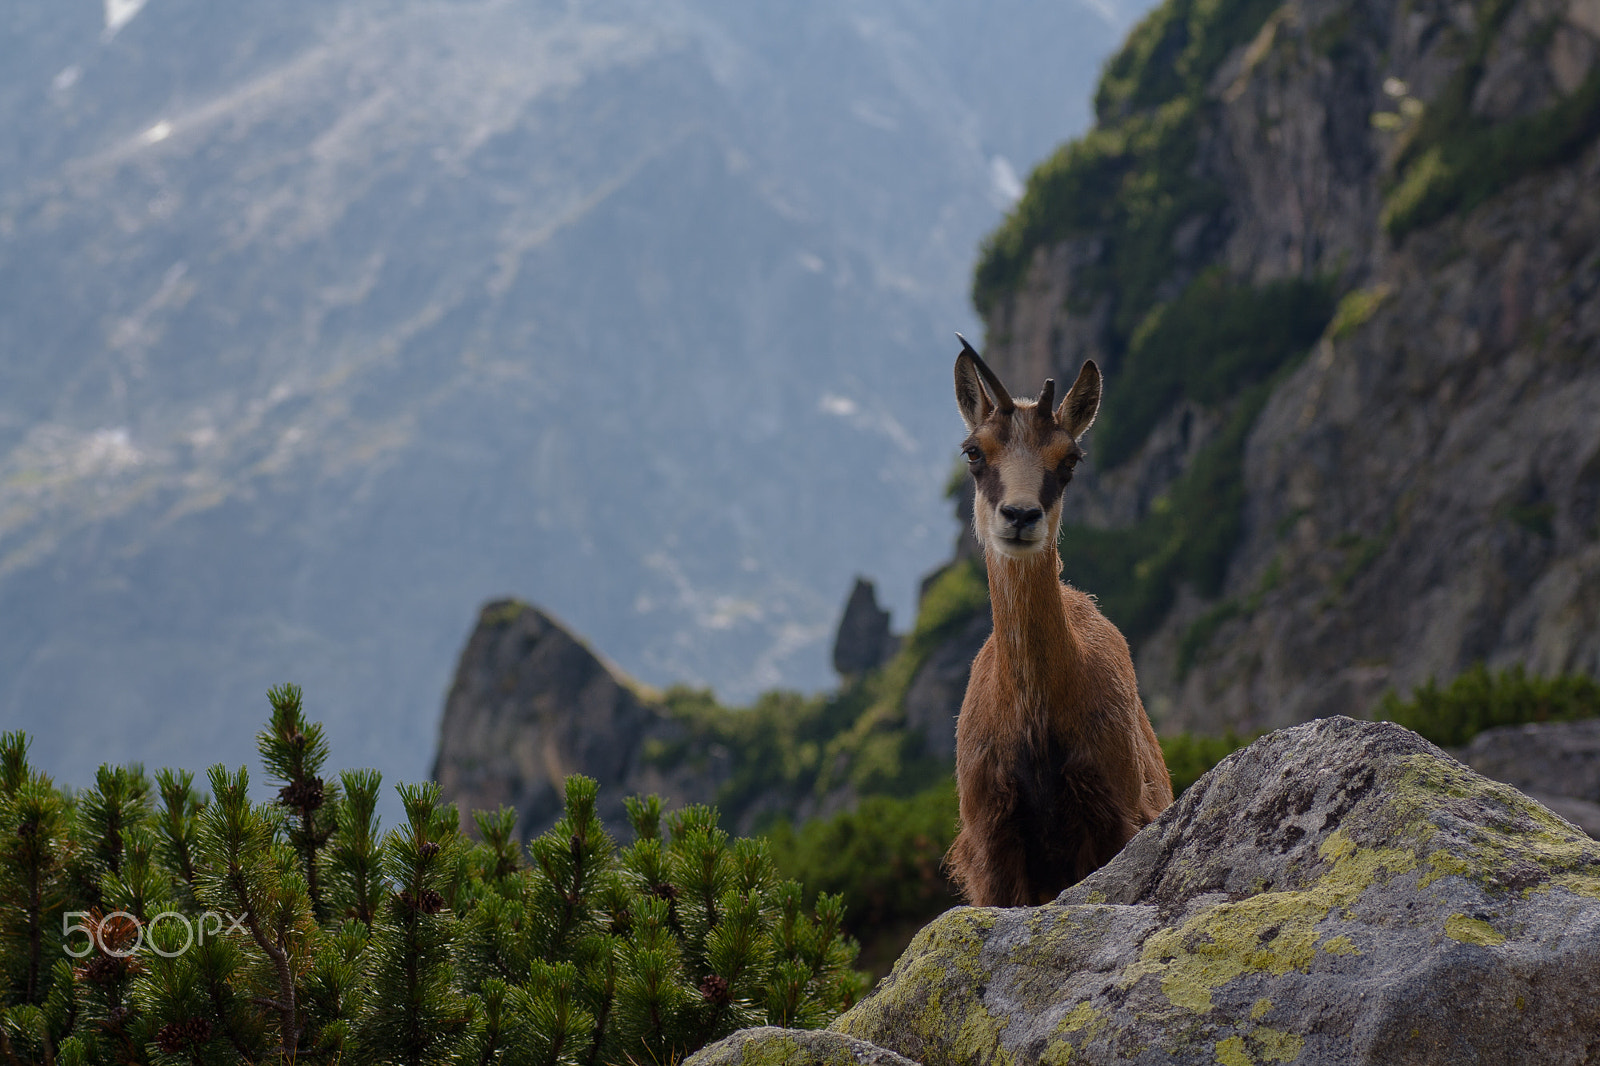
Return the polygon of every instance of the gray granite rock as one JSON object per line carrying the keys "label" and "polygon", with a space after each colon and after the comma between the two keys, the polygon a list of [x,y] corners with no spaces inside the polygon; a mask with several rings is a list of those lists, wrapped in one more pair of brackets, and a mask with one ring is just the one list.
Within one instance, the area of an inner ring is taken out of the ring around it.
{"label": "gray granite rock", "polygon": [[1542,723],[1495,728],[1481,733],[1455,755],[1465,763],[1486,776],[1513,785],[1593,836],[1600,837],[1600,718],[1576,722]]}
{"label": "gray granite rock", "polygon": [[799,1030],[770,1027],[761,1027],[738,1032],[697,1052],[684,1062],[684,1066],[918,1066],[912,1060],[864,1041],[826,1030]]}
{"label": "gray granite rock", "polygon": [[1600,718],[1574,722],[1540,723],[1491,729],[1478,733],[1457,757],[1484,775],[1526,791],[1600,803]]}
{"label": "gray granite rock", "polygon": [[1490,781],[1398,725],[1332,718],[1273,733],[1224,761],[1097,873],[1040,909],[954,909],[924,930],[885,980],[833,1027],[932,1066],[998,1063],[1330,1064],[1584,1063],[1600,1049],[1600,845],[1511,787]]}

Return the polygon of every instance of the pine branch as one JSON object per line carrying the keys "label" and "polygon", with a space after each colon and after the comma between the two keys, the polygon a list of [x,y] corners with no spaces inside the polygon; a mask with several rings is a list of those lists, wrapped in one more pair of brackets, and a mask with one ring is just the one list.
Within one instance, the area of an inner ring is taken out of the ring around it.
{"label": "pine branch", "polygon": [[0,1053],[3,1053],[9,1066],[26,1066],[16,1054],[8,1035],[3,1026],[0,1026]]}
{"label": "pine branch", "polygon": [[207,990],[214,1013],[221,1020],[223,1030],[234,1050],[245,1062],[253,1064],[257,1061],[255,1054],[242,1040],[226,1006],[223,995],[225,986],[208,975]]}

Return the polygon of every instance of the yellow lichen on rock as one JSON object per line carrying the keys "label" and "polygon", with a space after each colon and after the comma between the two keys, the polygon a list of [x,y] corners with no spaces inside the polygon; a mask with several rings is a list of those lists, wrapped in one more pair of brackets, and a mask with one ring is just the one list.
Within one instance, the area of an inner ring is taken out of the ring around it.
{"label": "yellow lichen on rock", "polygon": [[1106,1025],[1106,1019],[1103,1013],[1095,1009],[1090,1002],[1086,1001],[1079,1004],[1062,1019],[1057,1031],[1068,1032],[1075,1032],[1087,1029],[1091,1040]]}
{"label": "yellow lichen on rock", "polygon": [[1256,1066],[1246,1050],[1243,1038],[1239,1036],[1232,1036],[1218,1043],[1215,1048],[1215,1061],[1223,1066]]}
{"label": "yellow lichen on rock", "polygon": [[[909,987],[924,990],[924,998],[915,1010],[914,1031],[926,1034],[939,1033],[950,1054],[960,1061],[982,1061],[1009,1066],[1015,1061],[1013,1053],[1001,1043],[1001,1035],[1009,1019],[992,1014],[979,1001],[967,996],[954,997],[960,1002],[946,1004],[944,993],[947,984],[954,975],[977,984],[984,979],[978,961],[986,934],[996,924],[997,912],[991,909],[964,907],[949,911],[920,932],[895,967],[894,978]],[[884,1028],[884,1011],[905,1006],[889,999],[868,998],[834,1022],[834,1030],[867,1039]]]}
{"label": "yellow lichen on rock", "polygon": [[1258,1053],[1263,1060],[1287,1063],[1292,1063],[1300,1054],[1306,1041],[1301,1035],[1265,1027],[1260,1027],[1250,1032],[1250,1038],[1257,1046]]}
{"label": "yellow lichen on rock", "polygon": [[1458,913],[1448,916],[1445,925],[1445,936],[1460,942],[1487,947],[1500,946],[1507,938],[1486,921]]}
{"label": "yellow lichen on rock", "polygon": [[1159,975],[1163,993],[1174,1006],[1202,1013],[1212,1009],[1211,992],[1244,973],[1258,971],[1276,975],[1307,970],[1315,957],[1320,934],[1316,928],[1334,909],[1352,904],[1383,875],[1392,876],[1416,868],[1415,853],[1403,848],[1360,848],[1340,829],[1325,839],[1318,853],[1333,864],[1308,890],[1269,892],[1213,907],[1190,919],[1181,928],[1160,930],[1145,943],[1140,963],[1125,971],[1124,988],[1147,974]]}
{"label": "yellow lichen on rock", "polygon": [[[1539,804],[1509,786],[1486,779],[1453,764],[1425,755],[1413,755],[1401,760],[1405,768],[1395,806],[1405,820],[1419,829],[1419,839],[1426,841],[1438,831],[1427,816],[1437,809],[1439,798],[1486,800],[1503,811],[1506,824],[1495,831],[1476,831],[1464,845],[1452,844],[1427,856],[1431,870],[1419,882],[1423,888],[1451,874],[1474,880],[1494,889],[1493,872],[1528,863],[1535,864],[1552,876],[1549,882],[1584,896],[1600,899],[1600,851],[1593,840]],[[1546,884],[1528,887],[1523,894],[1545,890]]]}
{"label": "yellow lichen on rock", "polygon": [[1575,894],[1594,899],[1600,900],[1600,875],[1588,874],[1567,874],[1553,878],[1551,884],[1567,889]]}
{"label": "yellow lichen on rock", "polygon": [[1094,1040],[1108,1024],[1108,1019],[1104,1013],[1095,1009],[1090,1002],[1085,1001],[1078,1004],[1062,1018],[1056,1029],[1055,1036],[1041,1055],[1040,1062],[1053,1066],[1071,1061],[1076,1048],[1071,1042],[1060,1038],[1064,1033],[1083,1033],[1086,1042]]}
{"label": "yellow lichen on rock", "polygon": [[1322,950],[1331,954],[1348,956],[1361,954],[1360,949],[1355,946],[1348,936],[1341,935],[1324,942],[1320,945]]}

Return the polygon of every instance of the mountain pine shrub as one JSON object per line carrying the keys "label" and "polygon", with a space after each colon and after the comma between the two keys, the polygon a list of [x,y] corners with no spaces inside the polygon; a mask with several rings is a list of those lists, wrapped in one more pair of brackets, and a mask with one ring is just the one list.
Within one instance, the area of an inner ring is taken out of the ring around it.
{"label": "mountain pine shrub", "polygon": [[405,824],[383,833],[375,816],[382,778],[370,769],[329,776],[324,731],[305,716],[296,686],[271,690],[271,716],[257,743],[273,791],[266,803],[253,798],[247,768],[211,767],[203,796],[188,771],[162,770],[151,780],[139,766],[102,766],[93,787],[73,795],[30,766],[23,733],[0,733],[0,1059],[2,1066],[320,1062],[351,1064],[671,1063],[736,1029],[754,1025],[821,1026],[853,1002],[862,989],[840,895],[821,894],[808,909],[801,885],[780,879],[763,841],[730,839],[709,806],[666,813],[655,796],[628,801],[635,840],[620,850],[595,815],[596,783],[578,775],[568,779],[562,820],[525,848],[516,838],[514,811],[476,812],[476,842],[432,783],[400,786]]}
{"label": "mountain pine shrub", "polygon": [[1501,726],[1572,721],[1600,716],[1600,683],[1586,674],[1571,674],[1548,677],[1530,676],[1520,664],[1492,674],[1481,661],[1443,687],[1432,678],[1414,689],[1406,701],[1391,690],[1383,696],[1375,717],[1405,726],[1444,748],[1465,745],[1481,731]]}

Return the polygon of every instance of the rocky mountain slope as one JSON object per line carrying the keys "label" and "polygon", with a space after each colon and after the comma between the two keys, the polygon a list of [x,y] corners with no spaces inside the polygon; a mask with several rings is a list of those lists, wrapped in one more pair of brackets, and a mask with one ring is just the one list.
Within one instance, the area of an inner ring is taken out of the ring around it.
{"label": "rocky mountain slope", "polygon": [[[1381,692],[1457,675],[1473,662],[1524,663],[1534,672],[1600,671],[1594,589],[1600,573],[1600,283],[1600,25],[1591,1],[1418,8],[1299,0],[1199,7],[1171,0],[1140,26],[1104,73],[1096,128],[1040,166],[1008,221],[990,237],[975,277],[993,362],[1018,393],[1071,377],[1086,357],[1105,366],[1109,386],[1084,467],[1065,496],[1064,575],[1092,592],[1132,641],[1148,708],[1162,733],[1247,734],[1331,713],[1370,714]],[[838,732],[755,760],[766,767],[792,766],[805,750],[834,767],[783,778],[815,809],[849,799],[831,786],[904,788],[953,756],[953,726],[972,657],[989,632],[987,596],[971,536],[960,535],[953,560],[927,577],[914,629],[880,671],[852,679],[812,722],[835,721]],[[866,659],[882,654],[881,618],[861,605],[847,611],[839,639],[860,629]],[[957,514],[970,517],[970,490],[956,490]],[[1566,789],[1562,801],[1587,802],[1587,791]],[[684,750],[717,743],[713,729]]]}
{"label": "rocky mountain slope", "polygon": [[284,0],[268,4],[121,0],[17,6],[0,46],[0,592],[0,721],[33,732],[35,757],[64,780],[86,782],[107,749],[154,764],[244,760],[250,746],[232,716],[258,717],[268,685],[295,679],[342,752],[402,779],[418,777],[462,624],[483,600],[513,589],[559,611],[646,680],[711,682],[738,700],[771,685],[825,685],[833,607],[860,570],[902,611],[947,536],[937,490],[950,452],[939,353],[961,322],[972,247],[1017,191],[1014,173],[1082,123],[1091,76],[1129,16],[1114,4],[835,2],[748,7],[709,0],[614,0],[586,5],[498,0]]}
{"label": "rocky mountain slope", "polygon": [[1068,380],[1085,357],[1100,360],[1110,383],[1086,473],[1066,495],[1065,576],[1092,591],[1133,640],[1147,704],[1159,729],[1252,732],[1332,713],[1366,713],[1383,690],[1456,674],[1473,662],[1524,663],[1537,672],[1600,671],[1600,419],[1600,67],[1600,7],[1592,0],[1489,0],[1465,4],[1295,0],[1205,7],[1172,0],[1138,28],[1101,83],[1096,129],[1038,168],[1019,207],[988,243],[974,290],[989,327],[989,359],[1018,392],[1035,389],[1046,375]]}

